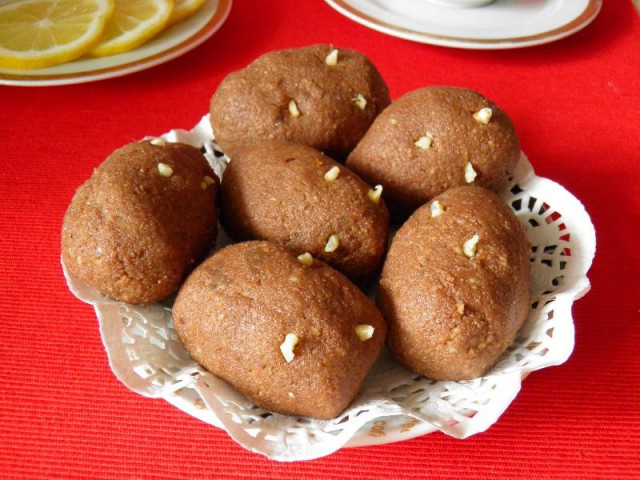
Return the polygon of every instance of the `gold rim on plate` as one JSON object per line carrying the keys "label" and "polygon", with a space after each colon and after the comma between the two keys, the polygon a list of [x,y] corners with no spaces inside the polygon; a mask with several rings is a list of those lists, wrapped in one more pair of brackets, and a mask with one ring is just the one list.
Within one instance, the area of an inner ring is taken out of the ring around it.
{"label": "gold rim on plate", "polygon": [[329,5],[347,17],[365,26],[380,32],[415,42],[458,48],[477,49],[497,49],[518,48],[549,43],[569,36],[584,28],[592,22],[598,14],[602,6],[602,0],[590,0],[581,14],[571,21],[560,27],[533,35],[493,39],[489,39],[449,36],[428,33],[403,27],[388,23],[364,13],[351,5],[347,0],[326,0]]}

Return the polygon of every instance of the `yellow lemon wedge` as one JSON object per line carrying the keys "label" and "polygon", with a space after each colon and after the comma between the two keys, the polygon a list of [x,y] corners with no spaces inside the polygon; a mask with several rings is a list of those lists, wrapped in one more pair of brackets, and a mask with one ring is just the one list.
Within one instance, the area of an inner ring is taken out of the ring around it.
{"label": "yellow lemon wedge", "polygon": [[143,44],[165,28],[170,17],[174,6],[173,0],[115,0],[115,11],[106,25],[101,40],[89,53],[94,56],[106,56],[129,51]]}
{"label": "yellow lemon wedge", "polygon": [[175,5],[167,26],[171,26],[189,17],[197,12],[204,4],[206,0],[174,0]]}
{"label": "yellow lemon wedge", "polygon": [[73,60],[81,56],[99,41],[106,23],[114,8],[113,0],[12,0],[7,2],[0,2],[0,67],[25,70],[43,68]]}

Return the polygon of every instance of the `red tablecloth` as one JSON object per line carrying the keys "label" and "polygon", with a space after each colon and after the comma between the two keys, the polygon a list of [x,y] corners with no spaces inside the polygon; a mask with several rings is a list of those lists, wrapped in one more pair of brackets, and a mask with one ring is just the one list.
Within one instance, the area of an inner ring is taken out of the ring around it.
{"label": "red tablecloth", "polygon": [[[640,232],[640,18],[628,0],[607,0],[594,23],[572,37],[545,46],[507,51],[466,51],[412,43],[376,33],[344,18],[323,2],[236,0],[227,23],[211,39],[187,55],[161,66],[130,76],[75,86],[40,88],[0,87],[0,303],[0,477],[127,478],[514,478],[640,478],[640,292],[638,288]],[[209,98],[225,75],[267,51],[322,42],[363,51],[378,65],[395,98],[421,85],[456,85],[474,88],[500,104],[514,120],[524,148],[539,175],[557,180],[583,201],[596,226],[598,249],[590,275],[593,290],[573,307],[577,345],[567,364],[530,374],[509,410],[486,432],[461,441],[436,433],[402,443],[342,450],[318,461],[281,464],[242,449],[222,431],[190,417],[165,402],[147,399],[128,390],[111,374],[92,308],[76,300],[67,289],[59,264],[61,220],[75,190],[110,152],[125,143],[176,128],[191,128],[208,109]]]}

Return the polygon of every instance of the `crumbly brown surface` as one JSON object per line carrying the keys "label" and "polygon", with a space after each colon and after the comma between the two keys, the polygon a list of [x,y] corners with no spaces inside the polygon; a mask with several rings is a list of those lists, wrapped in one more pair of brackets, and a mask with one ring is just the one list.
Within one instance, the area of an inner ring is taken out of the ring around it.
{"label": "crumbly brown surface", "polygon": [[184,276],[192,266],[202,258],[214,244],[217,228],[215,200],[218,183],[217,178],[200,152],[189,145],[173,143],[153,145],[148,140],[127,145],[117,150],[96,169],[91,178],[78,189],[65,215],[62,236],[62,253],[65,264],[72,274],[107,295],[127,303],[142,304],[157,302],[176,292]]}
{"label": "crumbly brown surface", "polygon": [[362,277],[376,271],[382,261],[387,239],[389,216],[383,200],[369,197],[374,190],[348,169],[309,146],[278,141],[271,141],[239,150],[225,171],[221,186],[221,220],[227,232],[237,239],[257,239],[270,240],[288,247],[298,254],[308,252],[352,278]]}
{"label": "crumbly brown surface", "polygon": [[505,184],[519,158],[520,146],[513,124],[507,115],[495,104],[472,90],[455,87],[427,87],[410,92],[392,103],[376,120],[345,163],[369,183],[383,185],[388,205],[392,212],[406,215],[435,196],[450,188],[471,183],[494,190]]}
{"label": "crumbly brown surface", "polygon": [[[308,266],[283,247],[269,242],[255,241],[236,244],[218,251],[193,271],[179,292],[173,308],[174,328],[192,357],[211,372],[229,383],[254,403],[266,409],[280,413],[330,419],[339,415],[355,397],[366,374],[379,354],[384,342],[386,327],[384,320],[371,301],[343,276],[325,264],[316,260]],[[371,325],[374,329],[372,337],[362,341],[356,331],[356,325]]]}
{"label": "crumbly brown surface", "polygon": [[335,159],[344,159],[365,133],[375,118],[390,102],[388,90],[376,67],[362,53],[338,48],[334,63],[330,52],[337,50],[327,44],[270,52],[260,57],[245,68],[227,76],[211,99],[211,122],[216,140],[226,153],[232,157],[237,148],[262,141],[276,139],[311,145]]}
{"label": "crumbly brown surface", "polygon": [[401,363],[418,373],[436,380],[461,380],[472,379],[484,374],[513,341],[529,312],[530,298],[529,287],[530,281],[529,249],[523,228],[509,207],[495,194],[477,186],[453,188],[436,198],[443,212],[438,208],[431,209],[431,202],[417,210],[400,229],[394,238],[384,265],[377,302],[389,325],[389,346]]}

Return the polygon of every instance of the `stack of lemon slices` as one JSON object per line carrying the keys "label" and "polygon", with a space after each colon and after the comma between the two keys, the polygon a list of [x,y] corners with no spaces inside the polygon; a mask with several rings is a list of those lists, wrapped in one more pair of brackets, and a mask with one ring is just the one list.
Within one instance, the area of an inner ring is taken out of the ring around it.
{"label": "stack of lemon slices", "polygon": [[205,0],[11,0],[0,3],[0,68],[25,70],[43,68],[73,60],[85,55],[97,57],[121,53],[137,48],[165,29],[192,15],[203,5]]}

